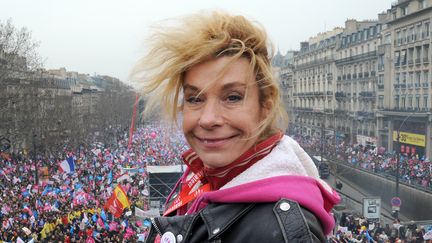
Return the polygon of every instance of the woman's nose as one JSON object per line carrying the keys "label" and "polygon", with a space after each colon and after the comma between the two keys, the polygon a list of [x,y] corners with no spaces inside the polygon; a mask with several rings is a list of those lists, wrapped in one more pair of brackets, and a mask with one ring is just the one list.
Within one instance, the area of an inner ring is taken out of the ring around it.
{"label": "woman's nose", "polygon": [[207,100],[204,105],[199,119],[199,126],[205,129],[211,129],[215,127],[220,126],[223,124],[223,118],[221,112],[221,108],[219,102],[215,100]]}

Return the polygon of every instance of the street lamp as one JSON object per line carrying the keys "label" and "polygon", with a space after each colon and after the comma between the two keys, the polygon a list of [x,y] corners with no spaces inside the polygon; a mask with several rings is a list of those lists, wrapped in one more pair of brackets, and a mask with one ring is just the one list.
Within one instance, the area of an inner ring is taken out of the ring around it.
{"label": "street lamp", "polygon": [[[400,130],[408,119],[414,114],[410,114],[403,120],[397,131],[396,143],[397,147],[396,149],[397,153],[396,170],[396,184],[395,191],[396,197],[399,197],[399,185],[400,163],[400,152],[401,154],[400,145]],[[398,219],[398,210],[396,210],[395,213],[395,218]]]}
{"label": "street lamp", "polygon": [[35,184],[38,185],[38,167],[36,151],[36,141],[35,141],[37,136],[34,130],[33,131],[33,156],[35,171]]}

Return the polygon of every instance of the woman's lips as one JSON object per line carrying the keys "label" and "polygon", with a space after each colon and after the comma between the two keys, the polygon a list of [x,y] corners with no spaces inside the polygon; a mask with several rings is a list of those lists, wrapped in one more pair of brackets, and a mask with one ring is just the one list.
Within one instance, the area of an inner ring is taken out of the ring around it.
{"label": "woman's lips", "polygon": [[229,142],[235,137],[238,135],[236,135],[232,136],[223,138],[204,138],[196,137],[197,139],[202,145],[203,146],[207,148],[217,148],[221,147],[225,145]]}

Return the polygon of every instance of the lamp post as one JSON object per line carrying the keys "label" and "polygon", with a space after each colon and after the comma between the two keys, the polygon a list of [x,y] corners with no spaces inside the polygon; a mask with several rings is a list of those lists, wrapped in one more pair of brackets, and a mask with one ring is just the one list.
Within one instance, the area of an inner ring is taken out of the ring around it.
{"label": "lamp post", "polygon": [[37,136],[34,130],[33,132],[33,158],[35,170],[35,184],[38,185],[39,178],[38,177],[38,167],[36,151],[36,141],[35,141]]}
{"label": "lamp post", "polygon": [[[395,196],[398,197],[399,197],[399,186],[400,164],[400,156],[401,152],[400,147],[400,130],[408,119],[414,114],[410,114],[403,120],[397,131],[396,142],[397,150],[396,173],[396,178],[395,183],[396,181],[395,190]],[[395,218],[398,219],[398,210],[395,210]]]}

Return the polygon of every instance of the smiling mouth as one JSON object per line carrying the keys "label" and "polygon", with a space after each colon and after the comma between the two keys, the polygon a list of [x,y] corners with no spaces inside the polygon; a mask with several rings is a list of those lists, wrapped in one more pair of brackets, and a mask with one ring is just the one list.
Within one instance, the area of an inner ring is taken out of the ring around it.
{"label": "smiling mouth", "polygon": [[234,138],[238,136],[239,135],[236,135],[232,136],[224,138],[203,138],[197,137],[195,138],[207,147],[219,147],[224,145],[229,141]]}

